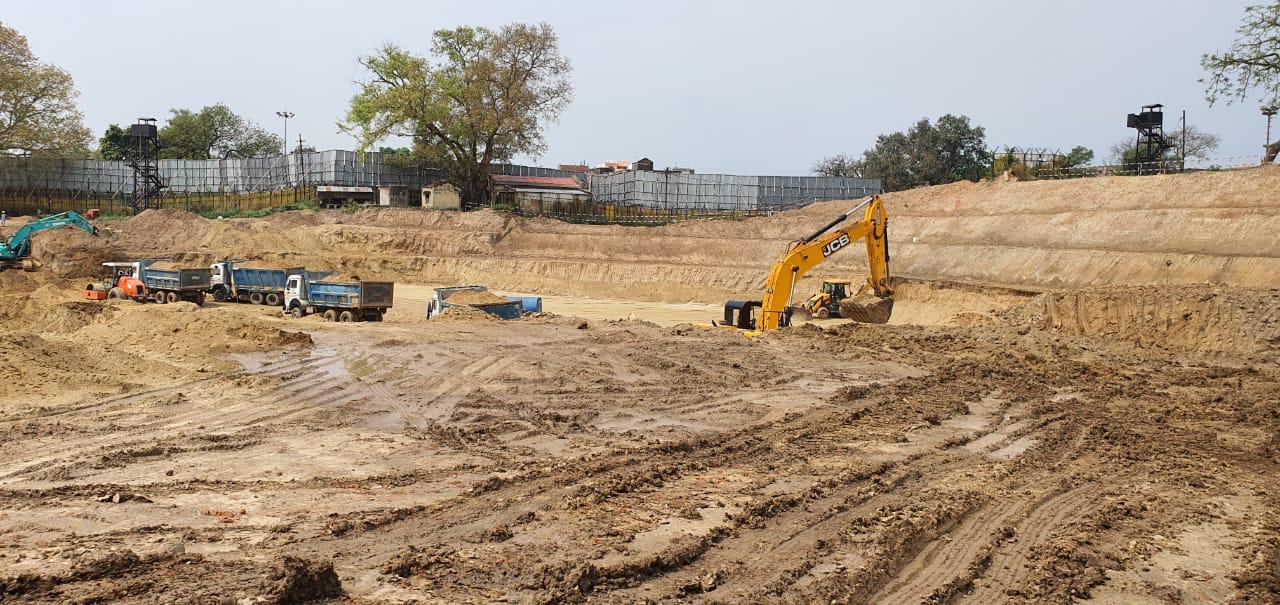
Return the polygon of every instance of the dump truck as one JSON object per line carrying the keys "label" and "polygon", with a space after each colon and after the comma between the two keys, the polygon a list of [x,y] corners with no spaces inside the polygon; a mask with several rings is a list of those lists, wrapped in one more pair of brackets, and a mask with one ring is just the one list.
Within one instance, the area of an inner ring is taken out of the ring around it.
{"label": "dump truck", "polygon": [[[541,297],[521,297],[509,296],[502,300],[481,303],[471,302],[450,302],[450,297],[463,292],[489,293],[487,287],[475,285],[465,286],[434,288],[432,300],[428,303],[427,314],[428,320],[435,317],[452,307],[468,307],[475,308],[502,319],[516,319],[526,312],[541,312]],[[496,300],[501,297],[493,296]]]}
{"label": "dump truck", "polygon": [[178,268],[158,267],[156,258],[135,261],[102,263],[109,271],[109,276],[100,284],[88,284],[83,293],[84,297],[91,300],[114,299],[131,299],[139,302],[152,301],[159,303],[186,301],[201,305],[205,303],[205,292],[210,289],[211,273],[210,268]]}
{"label": "dump truck", "polygon": [[211,265],[212,278],[210,292],[215,301],[227,301],[278,306],[283,302],[288,275],[304,274],[306,270],[300,267],[283,269],[269,268],[259,268],[239,265],[241,261],[225,260]]}
{"label": "dump truck", "polygon": [[383,281],[335,281],[314,279],[305,272],[288,275],[285,288],[283,305],[285,313],[297,319],[310,314],[321,314],[326,321],[352,322],[357,321],[382,321],[384,314],[393,305],[394,283]]}

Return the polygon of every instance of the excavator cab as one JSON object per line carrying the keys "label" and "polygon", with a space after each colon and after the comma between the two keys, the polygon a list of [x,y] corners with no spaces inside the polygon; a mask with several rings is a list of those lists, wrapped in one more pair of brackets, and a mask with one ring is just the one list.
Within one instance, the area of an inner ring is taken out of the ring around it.
{"label": "excavator cab", "polygon": [[[762,301],[758,300],[745,301],[741,300],[730,300],[725,303],[723,322],[719,324],[712,324],[724,327],[728,327],[750,332],[757,330],[757,312],[762,305]],[[792,314],[789,308],[780,319],[782,327],[789,326]]]}

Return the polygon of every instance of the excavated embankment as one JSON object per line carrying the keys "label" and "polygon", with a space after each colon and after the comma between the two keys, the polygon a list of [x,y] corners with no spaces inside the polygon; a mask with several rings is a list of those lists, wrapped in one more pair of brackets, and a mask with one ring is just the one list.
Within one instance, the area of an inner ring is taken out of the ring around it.
{"label": "excavated embankment", "polygon": [[[128,220],[104,222],[104,237],[95,239],[78,232],[50,232],[37,236],[37,256],[63,275],[76,274],[113,255],[162,256],[195,262],[231,257],[421,283],[483,283],[497,289],[642,300],[715,302],[756,293],[770,264],[792,239],[820,225],[852,202],[827,202],[769,217],[738,221],[687,222],[661,227],[574,225],[550,220],[517,218],[486,211],[465,214],[401,209],[285,213],[264,219],[211,220],[175,211],[148,211]],[[1146,177],[1109,177],[1065,181],[961,183],[885,195],[891,223],[892,271],[898,276],[1008,286],[1032,290],[1103,286],[1209,284],[1240,287],[1280,288],[1280,196],[1280,168]],[[821,277],[856,277],[865,273],[857,247],[816,270],[800,287],[807,292]]]}

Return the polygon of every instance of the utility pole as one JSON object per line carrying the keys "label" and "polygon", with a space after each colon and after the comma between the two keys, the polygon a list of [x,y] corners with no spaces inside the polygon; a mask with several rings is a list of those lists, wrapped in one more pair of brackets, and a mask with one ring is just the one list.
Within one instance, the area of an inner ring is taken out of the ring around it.
{"label": "utility pole", "polygon": [[1186,112],[1184,108],[1181,113],[1181,125],[1180,148],[1180,172],[1185,172],[1186,148],[1187,135],[1186,122]]}
{"label": "utility pole", "polygon": [[1266,127],[1266,136],[1264,140],[1264,150],[1263,163],[1266,162],[1267,153],[1266,149],[1271,143],[1271,128],[1272,118],[1280,108],[1276,103],[1268,105],[1261,106],[1261,113],[1267,118]]}
{"label": "utility pole", "polygon": [[286,111],[277,111],[276,115],[284,119],[284,134],[283,138],[284,144],[283,154],[287,156],[288,152],[287,146],[288,142],[287,128],[288,120],[296,115],[292,112]]}
{"label": "utility pole", "polygon": [[307,185],[306,172],[305,157],[303,153],[303,146],[304,142],[303,138],[299,133],[297,150],[298,160],[296,180],[304,187]]}

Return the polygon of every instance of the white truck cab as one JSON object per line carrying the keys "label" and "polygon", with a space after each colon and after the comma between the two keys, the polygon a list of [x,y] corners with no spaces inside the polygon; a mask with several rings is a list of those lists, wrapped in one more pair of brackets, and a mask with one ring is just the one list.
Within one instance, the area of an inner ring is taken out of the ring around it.
{"label": "white truck cab", "polygon": [[306,275],[296,274],[287,277],[283,298],[283,306],[285,313],[291,315],[296,318],[304,317],[309,311],[308,307],[309,305],[306,295]]}

